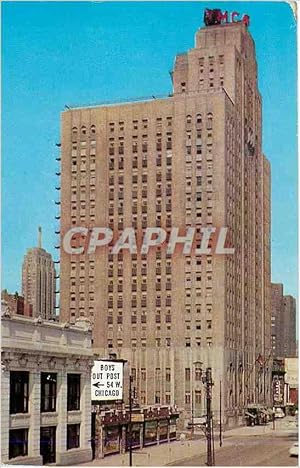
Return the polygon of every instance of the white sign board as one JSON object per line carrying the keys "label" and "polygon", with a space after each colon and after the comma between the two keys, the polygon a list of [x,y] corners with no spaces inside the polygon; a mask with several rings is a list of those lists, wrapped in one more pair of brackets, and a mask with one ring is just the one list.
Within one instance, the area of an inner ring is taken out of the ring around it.
{"label": "white sign board", "polygon": [[94,365],[92,369],[91,380],[91,399],[95,401],[122,400],[123,398],[123,362],[106,361],[100,360],[102,361],[94,361]]}

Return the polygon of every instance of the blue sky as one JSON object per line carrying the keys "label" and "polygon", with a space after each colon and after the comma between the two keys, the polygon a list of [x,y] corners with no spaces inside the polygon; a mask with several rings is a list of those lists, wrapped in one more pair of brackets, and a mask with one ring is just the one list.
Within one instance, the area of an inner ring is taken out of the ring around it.
{"label": "blue sky", "polygon": [[285,283],[285,294],[297,295],[297,163],[296,128],[296,27],[292,12],[287,4],[282,2],[94,2],[2,2],[2,125],[3,134],[2,149],[2,209],[3,223],[2,286],[12,291],[20,290],[22,258],[27,248],[37,244],[37,225],[43,226],[43,246],[57,258],[55,247],[55,178],[57,149],[54,144],[60,140],[60,113],[66,105],[100,103],[104,101],[167,94],[172,90],[169,75],[176,54],[193,47],[195,31],[203,24],[203,11],[205,7],[219,7],[225,10],[247,13],[251,16],[250,31],[255,40],[259,74],[259,86],[263,99],[263,148],[272,165],[272,281]]}

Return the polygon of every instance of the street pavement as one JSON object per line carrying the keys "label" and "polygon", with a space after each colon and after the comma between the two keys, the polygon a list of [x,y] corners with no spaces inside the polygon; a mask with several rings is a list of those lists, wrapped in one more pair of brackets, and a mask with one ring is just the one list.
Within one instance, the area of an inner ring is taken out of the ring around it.
{"label": "street pavement", "polygon": [[[295,418],[291,417],[287,417],[283,419],[275,421],[275,431],[272,424],[261,426],[236,428],[225,432],[222,447],[219,447],[219,441],[215,441],[215,466],[298,466],[298,458],[290,457],[289,450],[293,443],[298,440],[298,431]],[[206,462],[206,453],[191,458],[187,458],[171,463],[172,466],[205,466]]]}
{"label": "street pavement", "polygon": [[[229,439],[225,439],[223,447],[215,449],[215,466],[298,466],[298,459],[289,456],[289,449],[294,441],[288,436],[279,436],[275,437],[270,435],[264,436],[234,438],[234,443],[229,443]],[[187,459],[177,461],[172,463],[172,466],[205,466],[206,462],[206,454]]]}
{"label": "street pavement", "polygon": [[[223,434],[222,447],[219,447],[219,436],[215,434],[215,466],[297,466],[298,458],[289,457],[289,449],[297,438],[296,418],[288,417],[281,420],[276,420],[275,431],[271,423],[265,426],[240,427],[229,430]],[[197,438],[199,439],[179,441],[143,448],[133,453],[133,466],[206,466],[206,444],[205,437]],[[129,457],[127,453],[108,456],[103,459],[94,460],[82,465],[89,466],[128,466]]]}

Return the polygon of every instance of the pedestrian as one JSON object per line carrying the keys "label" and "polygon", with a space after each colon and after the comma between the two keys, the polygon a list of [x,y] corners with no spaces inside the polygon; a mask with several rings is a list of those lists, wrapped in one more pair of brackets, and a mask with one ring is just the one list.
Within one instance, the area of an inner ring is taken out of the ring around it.
{"label": "pedestrian", "polygon": [[184,444],[186,437],[185,433],[181,433],[180,436],[181,445],[185,445]]}

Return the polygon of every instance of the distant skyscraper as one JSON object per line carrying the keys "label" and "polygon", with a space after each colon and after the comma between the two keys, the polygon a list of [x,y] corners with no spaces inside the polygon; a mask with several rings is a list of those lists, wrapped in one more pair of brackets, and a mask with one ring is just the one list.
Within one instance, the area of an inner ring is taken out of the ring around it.
{"label": "distant skyscraper", "polygon": [[296,357],[296,301],[294,297],[290,295],[286,295],[283,297],[284,331],[284,357]]}
{"label": "distant skyscraper", "polygon": [[272,328],[271,326],[273,357],[296,357],[296,303],[295,298],[289,295],[283,295],[283,284],[272,284]]}
{"label": "distant skyscraper", "polygon": [[22,292],[25,302],[32,305],[32,314],[34,318],[40,316],[45,319],[48,319],[54,316],[55,304],[55,270],[53,261],[51,255],[42,248],[42,232],[39,226],[38,247],[28,249],[23,261],[22,274]]}

